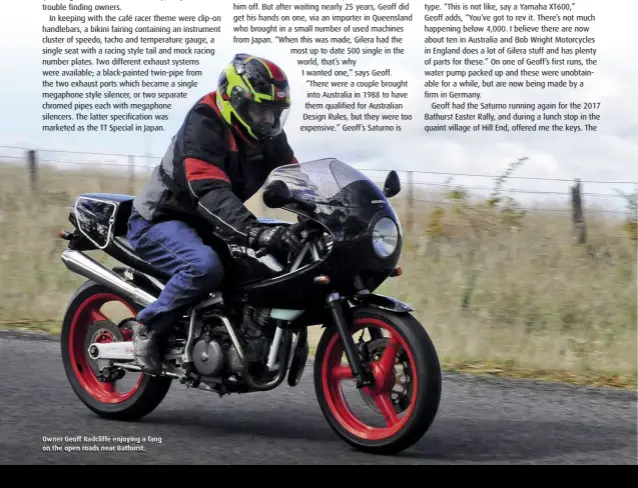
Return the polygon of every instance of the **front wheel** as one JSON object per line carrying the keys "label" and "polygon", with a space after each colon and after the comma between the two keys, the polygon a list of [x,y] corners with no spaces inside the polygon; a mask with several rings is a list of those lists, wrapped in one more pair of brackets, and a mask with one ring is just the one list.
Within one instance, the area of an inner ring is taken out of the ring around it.
{"label": "front wheel", "polygon": [[[330,426],[340,438],[361,451],[379,454],[395,454],[412,446],[427,432],[437,413],[440,401],[442,380],[439,359],[433,344],[425,329],[413,316],[405,314],[399,315],[379,309],[363,308],[353,310],[350,331],[353,335],[361,331],[361,338],[354,337],[358,349],[369,355],[368,361],[376,383],[357,392],[337,329],[333,326],[326,329],[319,342],[316,355],[314,371],[314,383],[319,405]],[[345,396],[347,388],[361,404],[362,414],[355,413],[355,401],[346,401]],[[367,328],[371,340],[362,339]]]}

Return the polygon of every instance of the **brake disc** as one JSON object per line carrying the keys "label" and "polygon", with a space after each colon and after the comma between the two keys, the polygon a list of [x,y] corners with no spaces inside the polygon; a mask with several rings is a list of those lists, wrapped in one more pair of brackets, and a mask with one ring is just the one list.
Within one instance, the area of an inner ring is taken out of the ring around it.
{"label": "brake disc", "polygon": [[[398,355],[395,358],[394,385],[391,391],[390,397],[396,412],[400,413],[406,410],[409,406],[412,393],[412,374],[408,357],[406,352],[401,348]],[[378,362],[381,358],[389,340],[389,338],[382,338],[373,340],[367,343],[367,347],[370,355],[371,362]],[[362,388],[359,393],[367,405],[377,413],[381,413],[373,399],[368,396]],[[397,374],[397,365],[402,369],[402,374]]]}

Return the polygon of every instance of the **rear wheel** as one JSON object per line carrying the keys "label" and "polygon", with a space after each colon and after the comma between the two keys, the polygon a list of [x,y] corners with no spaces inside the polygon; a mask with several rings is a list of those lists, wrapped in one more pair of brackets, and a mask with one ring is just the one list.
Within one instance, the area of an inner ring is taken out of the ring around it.
{"label": "rear wheel", "polygon": [[[375,379],[374,386],[357,391],[353,381],[353,375],[347,361],[342,343],[335,327],[327,328],[319,343],[316,356],[314,374],[315,389],[321,409],[330,426],[346,442],[362,451],[381,454],[395,454],[412,446],[427,432],[437,414],[441,393],[441,374],[439,360],[431,340],[422,325],[412,315],[397,315],[383,310],[366,308],[354,310],[350,330],[353,335],[361,332],[361,338],[354,337],[356,345],[369,353],[369,364]],[[353,400],[346,401],[347,386],[353,395]],[[362,339],[366,330],[370,332],[370,341]],[[356,412],[359,401],[361,413]]]}
{"label": "rear wheel", "polygon": [[[66,375],[74,391],[81,401],[91,410],[102,417],[118,420],[133,420],[138,419],[152,412],[161,402],[169,390],[172,379],[165,377],[153,377],[138,373],[126,372],[123,380],[130,380],[130,387],[121,388],[121,381],[102,382],[98,378],[99,369],[96,361],[91,359],[88,354],[88,346],[94,342],[132,341],[132,331],[127,324],[127,319],[134,318],[139,309],[137,305],[120,296],[104,286],[89,281],[77,290],[69,305],[63,321],[61,335],[61,352]],[[124,320],[113,320],[108,318],[103,307],[117,305],[124,311]],[[137,374],[139,378],[128,378]]]}

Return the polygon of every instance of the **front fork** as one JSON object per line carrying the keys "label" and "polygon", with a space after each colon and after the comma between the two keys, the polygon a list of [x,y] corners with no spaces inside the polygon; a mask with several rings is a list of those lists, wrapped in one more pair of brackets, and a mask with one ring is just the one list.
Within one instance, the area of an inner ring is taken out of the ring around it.
{"label": "front fork", "polygon": [[360,389],[374,384],[374,377],[368,365],[361,358],[358,352],[353,338],[351,334],[344,314],[340,295],[337,293],[331,293],[327,299],[327,306],[330,311],[340,337],[343,344],[349,365],[353,373],[356,387]]}

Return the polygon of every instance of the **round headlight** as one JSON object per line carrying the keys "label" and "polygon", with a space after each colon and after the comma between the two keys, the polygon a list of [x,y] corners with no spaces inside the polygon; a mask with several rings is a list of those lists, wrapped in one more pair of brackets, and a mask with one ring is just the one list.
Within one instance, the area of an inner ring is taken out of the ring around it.
{"label": "round headlight", "polygon": [[375,225],[373,229],[373,247],[376,254],[381,258],[386,258],[394,253],[398,244],[399,234],[399,230],[395,222],[391,219],[387,217],[382,217]]}

